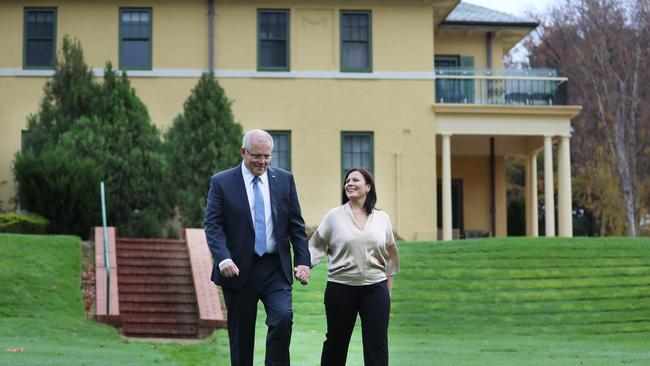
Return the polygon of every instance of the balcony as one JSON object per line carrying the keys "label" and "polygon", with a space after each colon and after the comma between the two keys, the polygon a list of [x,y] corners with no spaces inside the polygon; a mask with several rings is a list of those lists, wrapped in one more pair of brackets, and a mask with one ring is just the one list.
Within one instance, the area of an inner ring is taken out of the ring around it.
{"label": "balcony", "polygon": [[440,67],[435,69],[435,103],[442,104],[506,105],[533,105],[538,106],[567,105],[567,84],[568,78],[557,76],[557,71],[550,69],[515,69],[493,70],[453,67]]}

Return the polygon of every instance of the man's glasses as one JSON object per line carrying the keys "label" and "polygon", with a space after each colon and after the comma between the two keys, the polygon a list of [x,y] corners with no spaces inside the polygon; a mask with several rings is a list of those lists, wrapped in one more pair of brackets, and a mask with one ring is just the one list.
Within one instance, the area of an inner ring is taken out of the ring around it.
{"label": "man's glasses", "polygon": [[258,162],[264,160],[269,161],[272,159],[272,155],[260,154],[255,154],[249,153],[251,152],[246,149],[245,149],[247,153],[248,153],[252,160]]}

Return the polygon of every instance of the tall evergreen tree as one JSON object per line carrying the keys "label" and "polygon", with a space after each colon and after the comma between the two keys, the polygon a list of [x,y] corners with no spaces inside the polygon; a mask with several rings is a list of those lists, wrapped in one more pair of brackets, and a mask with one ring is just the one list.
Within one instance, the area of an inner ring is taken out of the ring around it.
{"label": "tall evergreen tree", "polygon": [[[66,35],[54,77],[44,86],[45,95],[38,115],[28,117],[28,124],[32,146],[27,152],[17,154],[14,166],[14,173],[18,186],[18,193],[27,208],[50,219],[55,232],[72,233],[84,236],[90,231],[90,226],[98,224],[98,187],[100,179],[106,181],[109,224],[117,226],[123,236],[161,236],[163,224],[172,216],[174,204],[172,189],[169,183],[169,168],[164,156],[159,132],[152,123],[146,108],[131,87],[126,74],[117,75],[109,61],[106,66],[103,83],[94,82],[89,68],[85,65],[80,43],[69,40]],[[84,218],[83,223],[76,222],[79,217]]]}
{"label": "tall evergreen tree", "polygon": [[97,114],[89,118],[83,117],[61,138],[61,145],[78,156],[84,156],[91,159],[101,168],[106,185],[109,208],[109,220],[118,226],[122,235],[139,236],[161,236],[162,225],[172,216],[174,204],[172,188],[169,183],[169,168],[163,152],[159,132],[151,121],[146,107],[137,96],[125,73],[118,77],[110,62],[105,66],[104,81],[100,88],[101,99],[96,102]]}
{"label": "tall evergreen tree", "polygon": [[171,165],[173,186],[177,189],[177,201],[182,223],[186,227],[202,227],[210,176],[216,172],[232,166],[240,159],[239,151],[242,135],[242,127],[234,121],[231,104],[224,91],[212,74],[204,74],[199,81],[184,104],[184,112],[176,117],[166,135],[166,152]]}
{"label": "tall evergreen tree", "polygon": [[60,139],[76,122],[79,117],[93,113],[99,87],[94,83],[91,69],[84,62],[83,51],[79,42],[72,40],[66,35],[63,39],[62,48],[56,59],[54,76],[45,83],[44,94],[38,113],[27,117],[28,140],[25,150],[17,153],[12,168],[17,187],[17,194],[21,207],[49,218],[51,232],[75,234],[86,238],[90,232],[90,226],[97,224],[99,213],[98,185],[101,178],[101,172],[93,162],[85,157],[71,154],[58,146]]}
{"label": "tall evergreen tree", "polygon": [[45,149],[54,147],[62,134],[71,128],[75,120],[82,116],[92,115],[95,109],[96,96],[99,88],[94,82],[91,68],[85,63],[82,48],[79,42],[71,39],[66,35],[63,39],[62,48],[55,62],[55,71],[53,77],[45,83],[44,96],[41,102],[39,113],[28,117],[29,147],[38,154]]}

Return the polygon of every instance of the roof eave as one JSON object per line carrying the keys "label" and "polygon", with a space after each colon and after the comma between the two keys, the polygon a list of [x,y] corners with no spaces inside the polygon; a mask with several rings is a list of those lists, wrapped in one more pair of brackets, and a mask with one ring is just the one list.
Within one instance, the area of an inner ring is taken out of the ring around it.
{"label": "roof eave", "polygon": [[534,22],[492,22],[470,21],[452,21],[444,20],[440,26],[457,28],[458,27],[485,27],[496,28],[494,27],[503,28],[529,28],[534,29],[538,27],[540,23]]}

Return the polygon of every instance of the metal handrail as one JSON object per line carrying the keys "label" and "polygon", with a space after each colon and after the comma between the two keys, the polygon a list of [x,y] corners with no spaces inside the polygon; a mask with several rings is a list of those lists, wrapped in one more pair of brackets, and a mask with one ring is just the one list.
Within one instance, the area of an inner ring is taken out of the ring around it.
{"label": "metal handrail", "polygon": [[108,249],[107,221],[106,217],[105,196],[105,191],[104,184],[103,180],[100,184],[101,205],[102,211],[103,237],[104,251],[104,262],[106,270],[106,312],[107,318],[110,314],[110,265]]}

